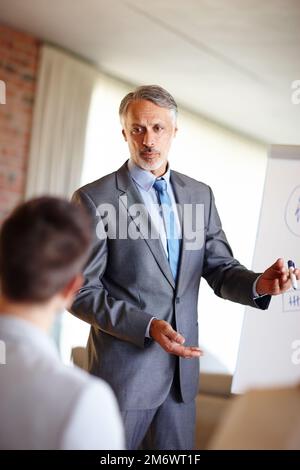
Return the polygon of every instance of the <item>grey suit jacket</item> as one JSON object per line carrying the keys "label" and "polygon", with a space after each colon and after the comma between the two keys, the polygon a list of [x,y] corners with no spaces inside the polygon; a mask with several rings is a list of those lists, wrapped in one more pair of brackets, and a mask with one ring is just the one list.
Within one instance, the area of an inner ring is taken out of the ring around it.
{"label": "grey suit jacket", "polygon": [[[199,359],[181,359],[165,352],[154,340],[144,338],[148,323],[153,316],[167,321],[186,338],[186,345],[198,345],[198,293],[201,276],[205,278],[216,294],[220,297],[244,304],[265,309],[270,301],[269,295],[253,302],[252,285],[258,274],[248,270],[235,260],[222,228],[211,189],[206,185],[172,170],[171,181],[177,203],[181,206],[185,204],[204,204],[203,246],[196,250],[189,250],[183,218],[182,227],[181,256],[176,286],[160,239],[145,239],[142,228],[137,239],[114,237],[109,226],[109,215],[99,215],[99,204],[111,204],[118,219],[125,214],[127,225],[136,224],[128,209],[132,204],[143,203],[140,194],[130,177],[126,162],[119,170],[79,189],[72,198],[87,209],[94,220],[95,238],[90,259],[84,270],[84,285],[79,291],[72,307],[73,314],[91,325],[88,347],[89,372],[109,382],[116,394],[122,410],[137,409],[150,409],[158,406],[164,401],[171,387],[176,366],[181,396],[184,402],[190,402],[197,393],[199,373]],[[97,237],[102,232],[106,237]]]}

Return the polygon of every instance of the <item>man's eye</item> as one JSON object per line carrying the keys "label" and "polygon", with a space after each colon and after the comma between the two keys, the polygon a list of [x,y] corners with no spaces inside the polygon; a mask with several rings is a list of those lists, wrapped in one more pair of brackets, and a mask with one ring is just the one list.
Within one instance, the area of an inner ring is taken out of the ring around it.
{"label": "man's eye", "polygon": [[138,134],[142,133],[142,128],[140,127],[136,127],[132,128],[132,133],[134,134]]}
{"label": "man's eye", "polygon": [[159,132],[163,130],[164,129],[160,126],[158,125],[154,127],[154,131],[157,132]]}

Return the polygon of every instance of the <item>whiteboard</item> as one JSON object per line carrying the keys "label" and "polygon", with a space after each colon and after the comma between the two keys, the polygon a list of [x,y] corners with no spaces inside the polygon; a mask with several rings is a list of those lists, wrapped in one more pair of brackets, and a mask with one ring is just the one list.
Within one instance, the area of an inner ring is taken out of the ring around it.
{"label": "whiteboard", "polygon": [[[232,386],[232,393],[241,393],[251,388],[293,385],[300,380],[300,282],[297,290],[291,290],[282,295],[273,296],[268,310],[264,311],[247,307],[245,313],[240,342],[237,364]],[[300,266],[300,146],[280,146],[270,146],[262,205],[253,262],[253,271],[262,272],[281,256],[286,262],[290,259],[294,261],[296,266]]]}

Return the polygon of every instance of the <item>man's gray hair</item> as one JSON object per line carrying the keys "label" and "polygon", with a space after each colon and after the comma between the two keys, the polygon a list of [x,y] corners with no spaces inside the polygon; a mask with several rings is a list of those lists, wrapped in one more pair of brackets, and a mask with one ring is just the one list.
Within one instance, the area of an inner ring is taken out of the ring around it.
{"label": "man's gray hair", "polygon": [[169,109],[173,111],[175,120],[176,120],[178,110],[177,105],[172,95],[168,91],[161,87],[157,85],[147,85],[143,86],[139,86],[133,91],[127,94],[122,100],[120,104],[119,110],[120,120],[126,116],[128,110],[128,106],[134,101],[145,100],[149,101],[160,107]]}

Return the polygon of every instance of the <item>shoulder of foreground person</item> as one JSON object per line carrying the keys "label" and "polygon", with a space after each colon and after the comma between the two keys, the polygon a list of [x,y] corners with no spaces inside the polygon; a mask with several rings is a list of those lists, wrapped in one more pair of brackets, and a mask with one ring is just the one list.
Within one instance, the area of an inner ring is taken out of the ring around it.
{"label": "shoulder of foreground person", "polygon": [[108,384],[101,380],[89,376],[87,383],[82,389],[74,405],[65,425],[61,441],[61,449],[66,450],[100,450],[105,449],[116,450],[125,448],[125,443],[123,427],[120,413],[116,398]]}

